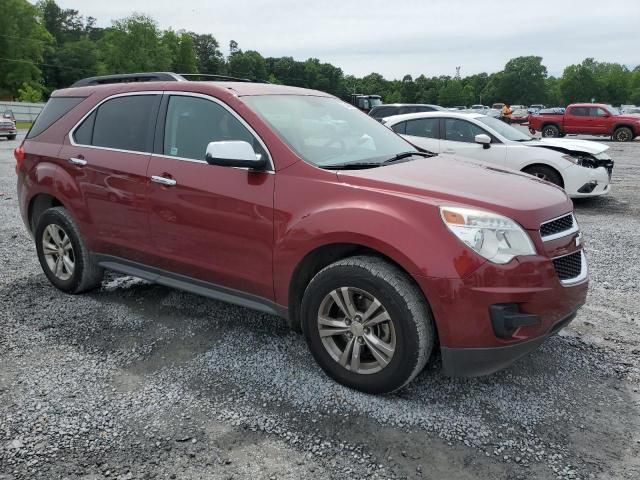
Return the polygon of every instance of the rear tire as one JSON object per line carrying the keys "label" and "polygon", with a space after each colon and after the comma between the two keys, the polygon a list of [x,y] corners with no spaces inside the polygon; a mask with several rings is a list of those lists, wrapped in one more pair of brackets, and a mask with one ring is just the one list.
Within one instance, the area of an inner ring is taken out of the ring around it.
{"label": "rear tire", "polygon": [[404,387],[424,368],[432,352],[435,336],[435,331],[430,310],[422,293],[403,271],[382,259],[370,256],[357,256],[338,261],[321,270],[310,282],[304,294],[301,311],[302,327],[311,352],[322,369],[336,381],[346,386],[363,392],[375,394],[388,393]]}
{"label": "rear tire", "polygon": [[614,132],[612,137],[614,141],[621,142],[627,142],[633,140],[634,137],[631,129],[627,127],[618,127]]}
{"label": "rear tire", "polygon": [[54,286],[67,293],[76,294],[99,287],[102,281],[104,270],[91,260],[89,251],[85,244],[73,219],[64,207],[54,207],[46,210],[38,219],[34,234],[38,258],[45,275]]}
{"label": "rear tire", "polygon": [[542,137],[547,138],[556,138],[560,136],[560,132],[559,128],[555,125],[545,125],[542,130]]}
{"label": "rear tire", "polygon": [[536,177],[554,184],[562,188],[563,188],[563,183],[561,175],[557,171],[550,167],[543,165],[535,165],[523,169],[523,172],[527,173]]}

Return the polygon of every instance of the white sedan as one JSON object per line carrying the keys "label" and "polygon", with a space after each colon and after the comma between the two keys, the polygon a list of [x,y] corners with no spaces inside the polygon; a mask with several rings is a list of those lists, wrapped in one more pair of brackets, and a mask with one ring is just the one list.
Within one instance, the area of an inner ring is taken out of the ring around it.
{"label": "white sedan", "polygon": [[569,196],[576,198],[602,195],[609,192],[613,162],[607,153],[609,146],[597,142],[573,139],[536,139],[496,118],[474,113],[430,112],[386,117],[382,122],[416,146],[435,153],[457,155],[525,172],[553,183],[565,189]]}

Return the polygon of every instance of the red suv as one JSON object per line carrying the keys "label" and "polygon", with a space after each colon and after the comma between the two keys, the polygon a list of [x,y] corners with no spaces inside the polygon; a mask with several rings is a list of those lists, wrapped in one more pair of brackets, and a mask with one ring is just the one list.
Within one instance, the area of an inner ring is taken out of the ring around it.
{"label": "red suv", "polygon": [[322,92],[277,85],[222,81],[188,81],[174,74],[151,74],[145,83],[132,76],[90,79],[54,93],[16,153],[19,201],[22,217],[33,237],[44,273],[57,288],[72,294],[100,286],[104,268],[280,316],[303,332],[314,358],[331,377],[352,388],[374,393],[393,391],[409,383],[438,348],[446,375],[484,375],[509,365],[571,321],[587,294],[587,266],[571,201],[561,189],[526,174],[439,156],[420,150],[356,108]]}

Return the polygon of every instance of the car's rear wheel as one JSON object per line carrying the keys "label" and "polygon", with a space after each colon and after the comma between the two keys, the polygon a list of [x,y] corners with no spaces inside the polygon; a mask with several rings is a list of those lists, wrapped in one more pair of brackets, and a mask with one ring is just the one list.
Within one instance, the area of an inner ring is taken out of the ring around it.
{"label": "car's rear wheel", "polygon": [[523,170],[523,171],[531,175],[559,186],[563,188],[562,178],[558,172],[552,168],[544,165],[534,165]]}
{"label": "car's rear wheel", "polygon": [[54,207],[47,210],[38,218],[35,233],[36,249],[41,266],[45,274],[51,283],[59,289],[67,293],[80,293],[100,286],[103,276],[103,269],[94,263],[74,221],[64,207]]}
{"label": "car's rear wheel", "polygon": [[380,258],[367,256],[359,256],[345,259],[332,264],[320,271],[311,281],[305,292],[302,304],[302,319],[304,333],[313,356],[326,373],[341,384],[368,393],[387,393],[401,388],[411,381],[424,367],[431,354],[435,336],[433,323],[429,308],[420,290],[400,269]]}
{"label": "car's rear wheel", "polygon": [[627,127],[620,127],[615,130],[613,135],[613,139],[616,141],[621,142],[625,142],[633,140],[633,133],[631,129]]}
{"label": "car's rear wheel", "polygon": [[547,125],[543,127],[542,132],[542,137],[549,138],[554,138],[559,137],[560,133],[560,132],[559,128],[555,125]]}

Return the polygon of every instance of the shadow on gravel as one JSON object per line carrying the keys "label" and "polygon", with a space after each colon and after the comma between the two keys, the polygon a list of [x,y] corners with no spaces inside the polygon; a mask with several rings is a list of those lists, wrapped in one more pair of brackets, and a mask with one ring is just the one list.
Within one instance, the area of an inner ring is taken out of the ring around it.
{"label": "shadow on gravel", "polygon": [[[234,421],[248,429],[272,433],[295,445],[290,436],[328,439],[327,450],[345,442],[361,445],[381,456],[393,456],[398,472],[415,467],[417,461],[397,450],[398,431],[428,432],[432,435],[410,434],[415,447],[427,453],[436,439],[454,446],[462,469],[471,447],[480,451],[480,460],[487,458],[521,468],[598,472],[621,453],[638,422],[636,410],[623,385],[624,373],[605,352],[568,337],[552,337],[541,349],[506,370],[488,377],[472,379],[451,379],[441,375],[438,363],[432,363],[409,387],[394,395],[376,397],[349,390],[328,379],[315,364],[301,336],[288,330],[282,319],[124,277],[109,276],[101,290],[84,296],[68,296],[54,290],[41,274],[0,289],[0,307],[21,324],[29,325],[43,333],[50,342],[71,346],[93,357],[108,359],[119,367],[109,382],[117,393],[157,401],[158,390],[168,398],[190,395],[205,403],[187,411],[195,418],[208,408],[219,421]],[[435,461],[438,451],[423,460]]]}

